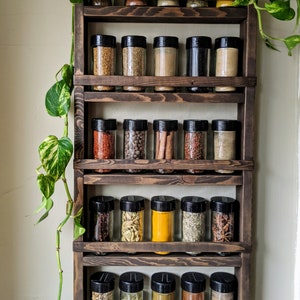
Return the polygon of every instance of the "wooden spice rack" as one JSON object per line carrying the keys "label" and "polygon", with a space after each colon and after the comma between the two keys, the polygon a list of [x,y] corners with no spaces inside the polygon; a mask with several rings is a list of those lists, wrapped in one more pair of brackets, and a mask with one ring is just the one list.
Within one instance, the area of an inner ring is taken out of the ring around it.
{"label": "wooden spice rack", "polygon": [[[74,300],[87,299],[87,268],[97,266],[208,266],[233,267],[238,280],[238,300],[252,300],[250,287],[252,246],[253,176],[254,167],[253,154],[254,126],[254,108],[256,77],[256,16],[252,8],[219,8],[149,7],[93,7],[77,4],[75,8],[75,74],[74,78],[75,132],[74,172],[75,178],[75,213],[82,207],[86,207],[87,189],[94,185],[114,185],[118,184],[135,185],[157,185],[234,186],[236,190],[236,198],[240,204],[239,242],[226,243],[200,242],[196,243],[177,242],[155,243],[146,241],[137,243],[123,242],[87,242],[83,236],[74,242]],[[88,157],[88,121],[89,105],[103,105],[115,102],[158,103],[162,102],[197,103],[235,103],[237,107],[237,118],[241,123],[240,160],[225,161],[147,160],[127,160],[121,159],[95,160]],[[88,24],[99,22],[154,23],[225,24],[237,24],[243,43],[242,77],[165,77],[145,76],[137,77],[115,76],[95,76],[87,74]],[[90,92],[87,87],[94,85],[109,85],[113,82],[116,86],[131,85],[147,86],[164,85],[179,87],[197,86],[210,87],[222,85],[240,87],[239,92],[233,93],[212,93],[198,94],[182,92],[175,93],[129,92]],[[161,175],[150,171],[160,168],[181,170],[194,169],[206,170],[207,172],[197,175],[190,175],[183,172]],[[125,174],[120,171],[102,175],[91,172],[95,169],[111,169],[116,170],[131,169],[143,169],[150,172],[139,174]],[[226,175],[213,173],[215,169],[235,170],[233,174]],[[207,254],[198,256],[189,256],[184,252],[203,252]],[[154,251],[168,251],[172,253],[165,256],[153,254]],[[231,252],[230,256],[220,257],[217,252]],[[93,252],[106,252],[105,256],[94,256]],[[127,255],[129,251],[137,254]]]}

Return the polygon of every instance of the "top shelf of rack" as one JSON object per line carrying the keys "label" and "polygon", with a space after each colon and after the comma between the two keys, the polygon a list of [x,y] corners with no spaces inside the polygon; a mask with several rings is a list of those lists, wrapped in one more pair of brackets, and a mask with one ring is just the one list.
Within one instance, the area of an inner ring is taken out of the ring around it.
{"label": "top shelf of rack", "polygon": [[83,16],[93,22],[127,22],[150,23],[200,23],[223,24],[241,24],[247,17],[247,9],[244,7],[237,8],[233,7],[217,8],[213,7],[199,8],[175,7],[147,7],[139,6],[141,7],[127,6],[108,6],[104,7],[84,6],[83,9]]}

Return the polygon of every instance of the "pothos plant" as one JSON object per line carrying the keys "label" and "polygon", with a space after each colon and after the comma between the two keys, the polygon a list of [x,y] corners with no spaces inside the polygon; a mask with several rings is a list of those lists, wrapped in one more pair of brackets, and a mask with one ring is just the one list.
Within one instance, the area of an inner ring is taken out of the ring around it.
{"label": "pothos plant", "polygon": [[[74,219],[74,240],[85,233],[85,229],[81,224],[82,208],[74,216],[73,207],[74,201],[70,192],[66,176],[66,169],[69,163],[73,153],[73,143],[69,136],[69,128],[68,119],[70,111],[73,87],[74,63],[74,14],[75,4],[83,2],[80,0],[70,0],[72,7],[72,33],[71,42],[70,63],[62,66],[55,76],[55,82],[46,93],[45,102],[46,111],[51,116],[60,118],[63,122],[63,133],[61,138],[54,135],[50,135],[43,140],[38,149],[40,160],[40,165],[37,169],[37,183],[42,195],[42,201],[35,213],[43,212],[37,223],[41,222],[47,218],[54,204],[52,197],[54,193],[56,184],[61,181],[64,187],[66,200],[66,209],[65,216],[58,226],[56,232],[56,254],[59,277],[58,300],[61,300],[63,281],[63,273],[60,254],[60,250],[61,232],[64,226],[70,219]],[[284,43],[288,50],[288,54],[291,55],[292,51],[300,42],[300,35],[292,35],[282,38],[271,36],[264,32],[262,21],[262,13],[266,12],[276,19],[284,21],[291,21],[296,17],[295,25],[298,26],[300,16],[300,0],[296,0],[297,12],[291,7],[289,0],[276,0],[264,1],[260,7],[257,0],[235,0],[234,6],[248,6],[253,5],[257,13],[259,32],[261,37],[267,46],[277,51],[274,41],[279,41]]]}

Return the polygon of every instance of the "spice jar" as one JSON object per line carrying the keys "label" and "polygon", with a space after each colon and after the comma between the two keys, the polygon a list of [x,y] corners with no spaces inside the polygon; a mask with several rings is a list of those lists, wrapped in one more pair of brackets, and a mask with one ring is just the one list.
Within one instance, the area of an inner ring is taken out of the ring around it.
{"label": "spice jar", "polygon": [[217,8],[222,7],[229,7],[233,6],[233,4],[234,0],[217,0],[216,2],[216,6]]}
{"label": "spice jar", "polygon": [[[116,130],[117,126],[116,119],[112,119],[92,118],[93,141],[93,149],[94,159],[114,159],[116,150],[115,148],[116,142]],[[108,169],[97,169],[94,171],[101,173],[106,173],[112,171]]]}
{"label": "spice jar", "polygon": [[125,6],[145,6],[147,5],[147,1],[145,0],[126,0],[125,2]]}
{"label": "spice jar", "polygon": [[184,273],[181,277],[182,298],[182,300],[205,300],[205,296],[206,282],[205,276],[203,274],[196,272],[186,272],[188,273]]}
{"label": "spice jar", "polygon": [[[116,36],[96,34],[91,37],[92,61],[92,75],[98,75],[103,76],[114,75],[115,71],[116,63]],[[95,85],[97,86],[93,86],[93,90],[100,91],[110,91],[114,90],[114,86]]]}
{"label": "spice jar", "polygon": [[[208,201],[201,197],[191,196],[186,196],[181,199],[182,221],[182,242],[201,242],[205,240],[206,232],[206,210]],[[187,252],[193,255],[199,254],[199,252]]]}
{"label": "spice jar", "polygon": [[157,6],[163,6],[161,7],[172,6],[179,6],[179,0],[157,0]]}
{"label": "spice jar", "polygon": [[211,214],[211,236],[213,242],[230,242],[235,240],[235,225],[236,227],[235,221],[238,208],[238,201],[232,198],[228,197],[216,196],[218,197],[212,197],[210,202]]}
{"label": "spice jar", "polygon": [[111,6],[112,4],[111,0],[91,0],[91,5],[96,6]]}
{"label": "spice jar", "polygon": [[140,196],[135,196],[131,195],[129,196],[125,196],[120,199],[121,221],[121,241],[130,242],[139,242],[143,241],[144,227],[144,202],[145,198]]}
{"label": "spice jar", "polygon": [[[151,230],[152,236],[151,240],[155,242],[169,242],[173,241],[174,237],[174,224],[175,202],[175,198],[171,196],[155,196],[151,198],[151,225],[152,223]],[[167,254],[170,252],[155,252],[158,254]]]}
{"label": "spice jar", "polygon": [[159,273],[154,273],[151,277],[151,278],[152,300],[175,300],[175,295],[176,285],[175,276],[172,274],[168,272],[157,272]]}
{"label": "spice jar", "polygon": [[[123,71],[123,76],[146,76],[146,37],[134,35],[129,36],[123,36],[121,40],[122,53],[123,63],[122,61]],[[122,90],[129,91],[141,91],[145,89],[142,87],[132,86],[124,86]]]}
{"label": "spice jar", "polygon": [[[241,43],[241,39],[237,37],[220,37],[215,40],[216,61],[215,64],[215,76],[227,77],[230,76],[237,76],[238,72],[238,66],[239,50]],[[221,86],[215,88],[215,92],[229,92],[234,91],[237,89],[234,87]]]}
{"label": "spice jar", "polygon": [[113,300],[114,298],[115,275],[109,272],[97,272],[93,274],[92,275],[90,279],[91,295],[91,300]]}
{"label": "spice jar", "polygon": [[[191,119],[189,120],[184,120],[183,124],[184,136],[184,160],[197,160],[206,159],[207,151],[207,142],[208,120],[195,120]],[[186,172],[193,174],[201,173],[201,170],[190,169]]]}
{"label": "spice jar", "polygon": [[91,223],[91,240],[96,241],[104,242],[105,241],[113,241],[113,217],[114,203],[115,199],[110,196],[95,196],[90,199]]}
{"label": "spice jar", "polygon": [[[212,42],[211,38],[206,36],[193,36],[186,39],[186,52],[187,56],[186,65],[186,76],[195,76],[197,77],[202,76],[210,76],[210,65]],[[193,86],[186,89],[191,92],[207,92],[210,90],[206,87],[199,87]]]}
{"label": "spice jar", "polygon": [[[178,129],[178,120],[172,120],[160,119],[153,121],[154,141],[154,146],[155,150],[154,155],[155,159],[174,159],[176,156],[177,138],[176,134]],[[157,172],[163,174],[167,173],[171,173],[174,171],[170,169],[158,169]]]}
{"label": "spice jar", "polygon": [[138,272],[128,272],[121,274],[119,281],[120,295],[120,300],[143,300],[143,291],[144,283],[143,274]]}
{"label": "spice jar", "polygon": [[[214,160],[231,160],[236,159],[236,147],[237,131],[239,126],[239,122],[235,120],[228,120],[220,119],[218,120],[212,120],[213,139],[214,151]],[[231,170],[216,170],[216,172],[221,173],[225,173],[229,174],[235,172]]]}
{"label": "spice jar", "polygon": [[[177,76],[178,60],[178,49],[179,45],[178,42],[178,38],[173,36],[159,36],[154,38],[153,46],[154,50],[154,70],[155,76]],[[176,87],[166,86],[157,86],[153,89],[156,91],[174,91]]]}
{"label": "spice jar", "polygon": [[187,0],[186,7],[192,7],[190,8],[201,7],[207,7],[208,5],[208,4],[207,0]]}
{"label": "spice jar", "polygon": [[211,296],[211,300],[232,300],[236,299],[237,289],[237,281],[236,277],[232,274],[224,272],[216,272],[212,274],[211,273],[210,280]]}

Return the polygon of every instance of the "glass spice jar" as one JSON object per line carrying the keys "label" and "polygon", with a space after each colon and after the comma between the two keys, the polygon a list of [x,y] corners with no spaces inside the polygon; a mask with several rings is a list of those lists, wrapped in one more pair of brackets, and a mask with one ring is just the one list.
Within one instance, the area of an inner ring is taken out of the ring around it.
{"label": "glass spice jar", "polygon": [[125,2],[125,6],[145,6],[147,5],[147,1],[145,0],[126,0]]}
{"label": "glass spice jar", "polygon": [[[123,36],[121,40],[122,54],[122,68],[124,76],[146,76],[146,37],[134,35],[128,36]],[[143,91],[144,89],[143,87],[135,86],[124,86],[123,89],[125,91]]]}
{"label": "glass spice jar", "polygon": [[[116,119],[112,119],[92,118],[93,141],[93,151],[94,159],[114,159],[116,154],[116,132],[117,124]],[[95,172],[102,173],[107,173],[112,170],[106,169],[96,169]]]}
{"label": "glass spice jar", "polygon": [[190,8],[201,7],[208,7],[208,1],[206,0],[187,0],[186,7],[192,7]]}
{"label": "glass spice jar", "polygon": [[138,272],[128,272],[121,274],[119,281],[120,296],[120,300],[143,300],[143,293],[144,281],[143,274]]}
{"label": "glass spice jar", "polygon": [[165,7],[168,6],[179,6],[179,0],[157,0],[157,6]]}
{"label": "glass spice jar", "polygon": [[[207,153],[207,142],[208,120],[195,120],[191,119],[189,120],[184,120],[183,124],[184,136],[184,160],[197,160],[206,159]],[[197,174],[203,172],[202,170],[188,169],[187,172],[193,174]]]}
{"label": "glass spice jar", "polygon": [[95,196],[90,199],[90,207],[91,215],[90,219],[91,227],[91,240],[94,241],[105,242],[113,240],[113,218],[114,204],[115,198],[108,196]]}
{"label": "glass spice jar", "polygon": [[229,7],[233,6],[234,0],[217,0],[216,2],[216,6],[217,8],[222,7]]}
{"label": "glass spice jar", "polygon": [[[202,76],[210,76],[210,65],[211,55],[212,41],[210,37],[204,36],[194,36],[186,38],[186,53],[187,57],[186,64],[186,76],[193,76],[197,77]],[[186,89],[191,92],[207,92],[210,90],[206,87],[199,87],[193,86]]]}
{"label": "glass spice jar", "polygon": [[[178,130],[178,120],[172,120],[160,119],[153,121],[154,141],[154,149],[155,147],[154,155],[155,159],[168,159],[168,160],[176,158],[177,142],[177,136],[176,134]],[[171,173],[175,170],[169,169],[157,169],[156,171],[162,174]]]}
{"label": "glass spice jar", "polygon": [[[232,120],[220,119],[218,120],[212,120],[213,140],[214,156],[214,160],[232,160],[236,159],[237,136],[237,132],[239,127],[239,122],[236,120]],[[235,171],[229,170],[215,170],[216,172],[229,174]]]}
{"label": "glass spice jar", "polygon": [[204,275],[200,273],[196,272],[187,272],[183,274],[182,273],[181,280],[182,296],[182,300],[205,300],[206,279]]}
{"label": "glass spice jar", "polygon": [[216,272],[210,275],[210,281],[211,295],[210,299],[213,300],[233,300],[238,298],[236,298],[237,290],[237,280],[235,276],[235,275],[229,273],[223,272]]}
{"label": "glass spice jar", "polygon": [[[105,76],[114,75],[116,66],[116,36],[98,34],[91,37],[92,61],[92,74],[94,75]],[[113,91],[115,87],[111,86],[96,85],[91,88],[96,91]]]}
{"label": "glass spice jar", "polygon": [[144,211],[145,203],[144,205],[145,198],[140,196],[129,195],[131,196],[125,196],[120,199],[121,221],[121,241],[126,242],[139,242],[143,241],[144,229]]}
{"label": "glass spice jar", "polygon": [[[176,76],[178,67],[178,49],[179,45],[178,38],[173,36],[159,36],[154,38],[153,44],[154,52],[154,72],[155,76]],[[155,86],[154,91],[174,91],[176,87],[168,86]]]}
{"label": "glass spice jar", "polygon": [[[148,124],[147,120],[137,119],[139,120],[125,119],[123,122],[123,129],[124,133],[123,142],[123,153],[124,159],[146,159],[147,143],[147,134]],[[126,171],[130,173],[137,173],[143,171],[139,169],[127,169]]]}
{"label": "glass spice jar", "polygon": [[[224,37],[216,38],[215,43],[216,58],[215,65],[215,76],[225,77],[236,76],[238,75],[239,51],[241,47],[241,39],[237,37],[229,37]],[[221,86],[219,87],[215,87],[215,92],[231,92],[237,89],[234,87]]]}
{"label": "glass spice jar", "polygon": [[[151,240],[154,242],[169,242],[173,241],[174,237],[174,225],[175,203],[175,198],[171,196],[153,196],[151,199]],[[157,254],[167,254],[170,252],[154,252]]]}
{"label": "glass spice jar", "polygon": [[112,1],[110,0],[91,0],[91,5],[96,6],[110,6],[112,5]]}
{"label": "glass spice jar", "polygon": [[167,272],[160,272],[152,274],[151,279],[152,299],[153,300],[175,300],[175,296],[176,284],[175,276],[171,273]]}
{"label": "glass spice jar", "polygon": [[90,300],[114,300],[114,292],[115,280],[115,276],[113,273],[107,272],[95,272],[90,278],[91,296]]}
{"label": "glass spice jar", "polygon": [[[182,221],[182,242],[201,242],[205,240],[206,234],[206,223],[207,205],[208,201],[201,197],[191,196],[186,196],[181,199]],[[188,254],[195,255],[199,254],[199,252],[188,252]]]}

